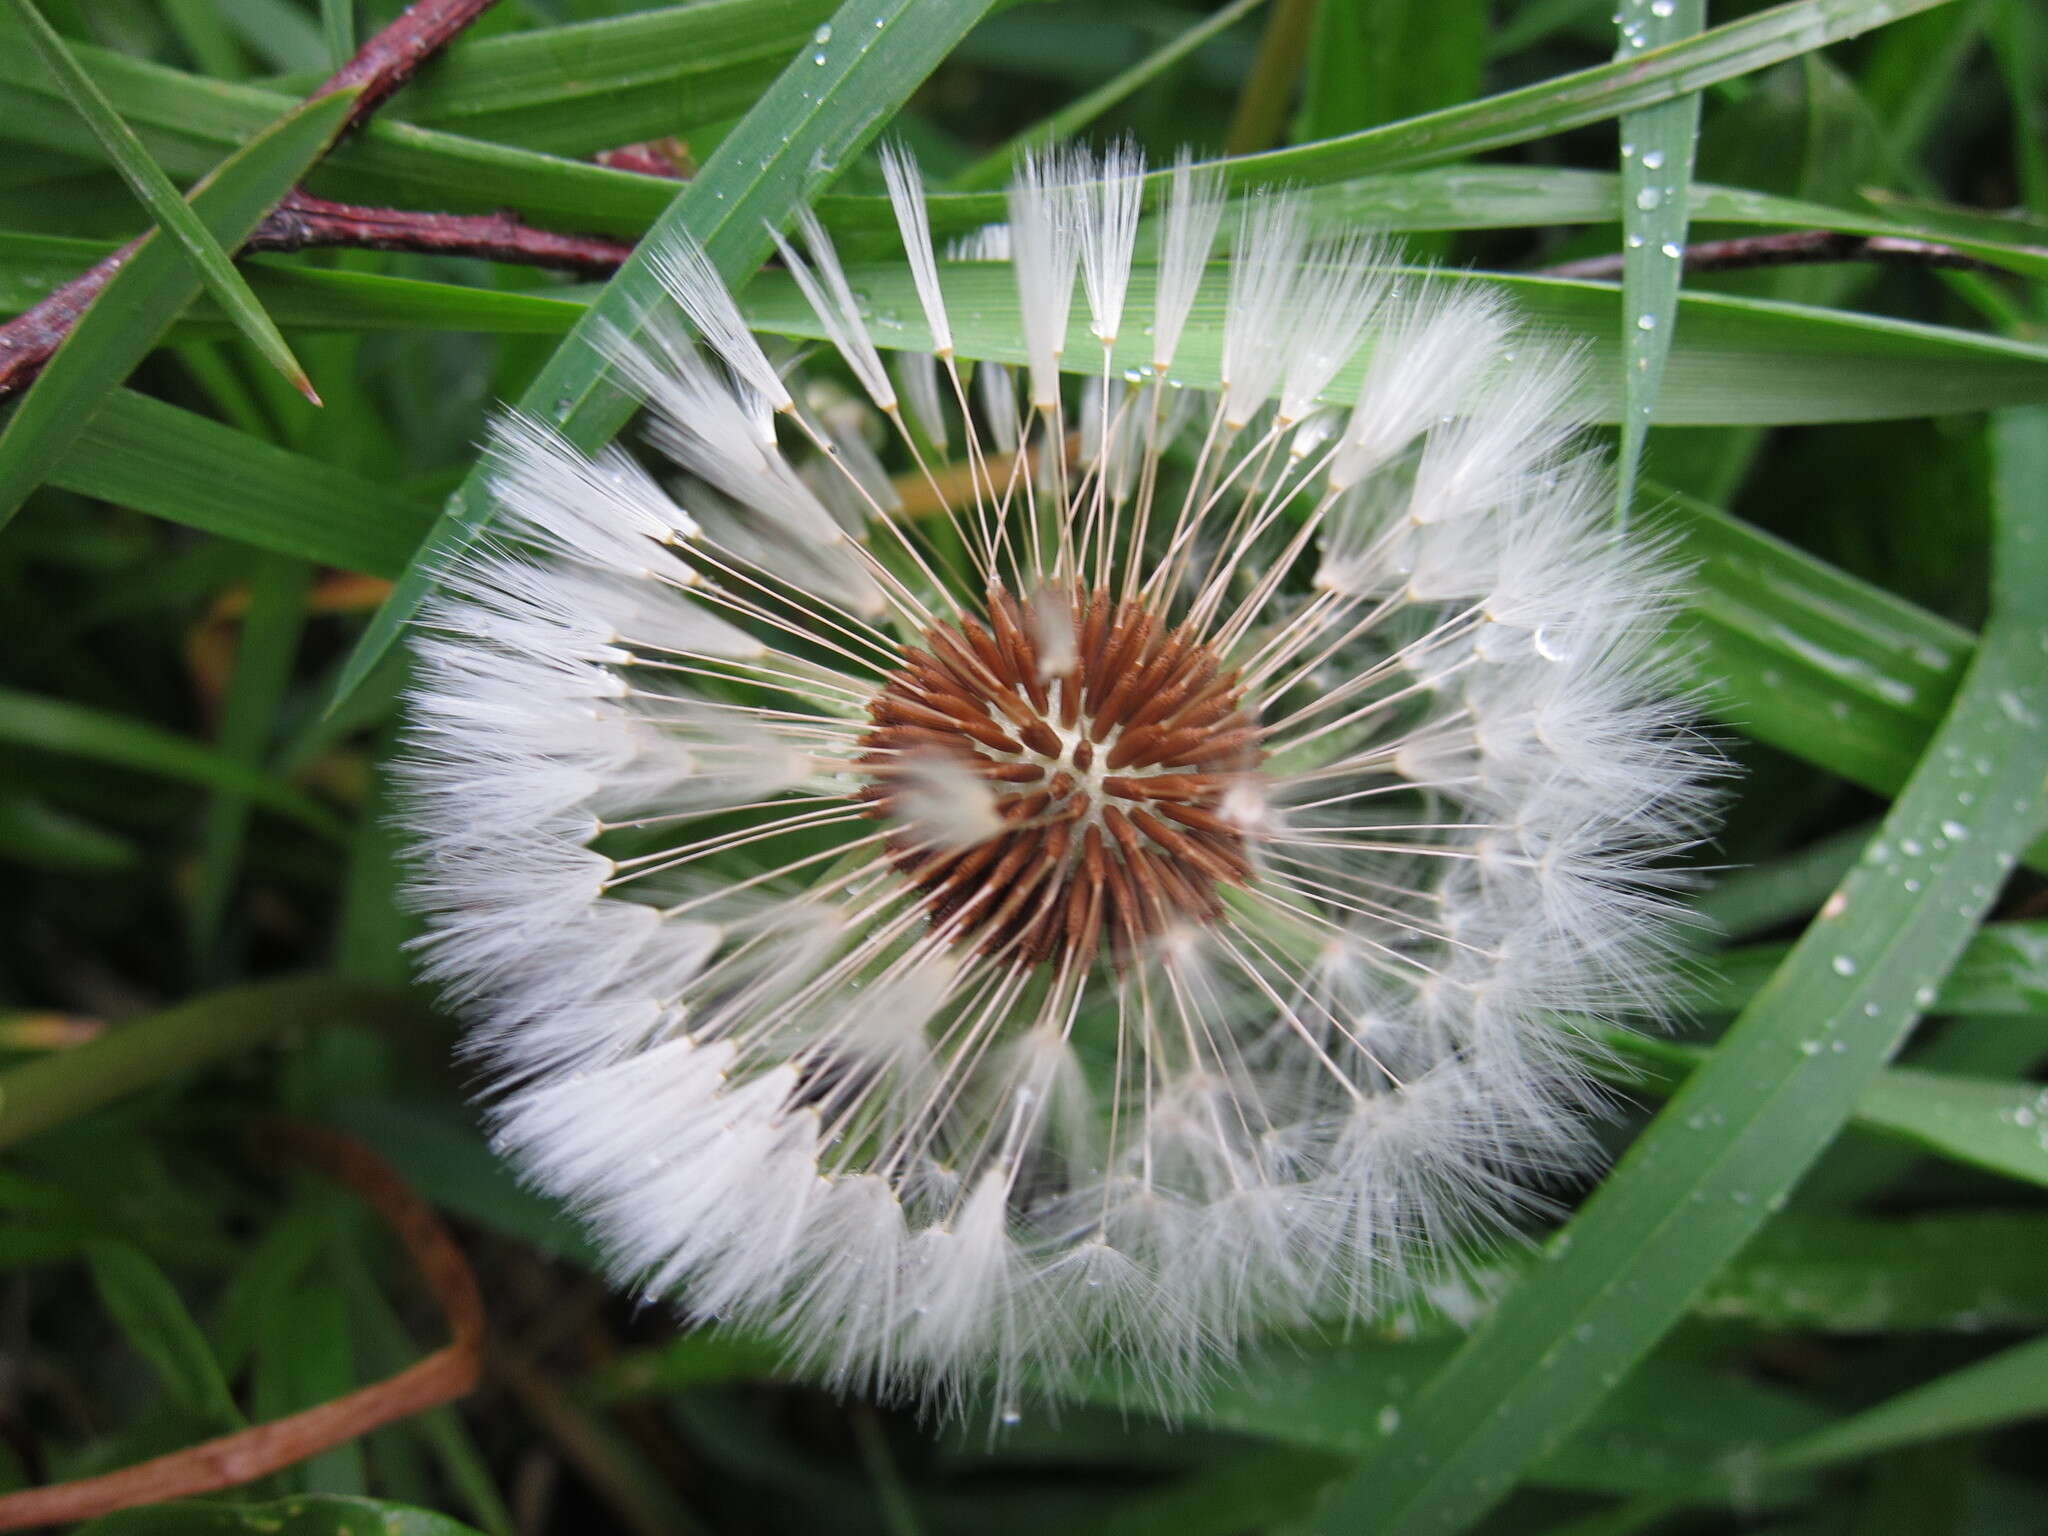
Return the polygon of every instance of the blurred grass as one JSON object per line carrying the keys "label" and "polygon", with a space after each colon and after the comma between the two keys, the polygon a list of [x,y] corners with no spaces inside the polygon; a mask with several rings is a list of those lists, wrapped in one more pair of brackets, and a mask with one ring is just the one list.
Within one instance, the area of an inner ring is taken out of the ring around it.
{"label": "blurred grass", "polygon": [[[402,1255],[347,1196],[257,1162],[241,1127],[280,1111],[352,1129],[449,1216],[484,1278],[504,1369],[480,1393],[222,1500],[101,1521],[98,1535],[327,1531],[1125,1532],[1687,1530],[2010,1532],[2048,1525],[2037,1433],[2048,1288],[2047,887],[2018,861],[2041,830],[2038,574],[2048,521],[2042,280],[2048,277],[2048,20],[2026,0],[1623,6],[1650,34],[1616,61],[1613,6],[1580,0],[1059,3],[829,6],[818,0],[507,0],[314,174],[315,192],[426,209],[516,209],[539,226],[631,236],[672,220],[699,232],[736,281],[760,265],[760,223],[817,194],[878,316],[910,314],[867,141],[901,132],[940,182],[985,188],[1014,147],[1079,132],[1217,150],[1249,87],[1262,149],[1233,180],[1293,179],[1332,223],[1408,231],[1419,254],[1480,267],[1593,351],[1609,419],[1643,455],[1637,521],[1697,567],[1671,649],[1743,767],[1720,843],[1699,851],[1702,914],[1738,945],[1705,959],[1677,1041],[1627,1046],[1637,1074],[1612,1134],[1624,1160],[1541,1258],[1515,1251],[1367,1337],[1279,1340],[1176,1426],[1103,1403],[981,1438],[785,1380],[759,1341],[693,1334],[613,1299],[575,1227],[509,1177],[476,1128],[447,1022],[409,995],[383,784],[402,669],[388,643],[427,585],[423,558],[480,514],[469,470],[487,412],[522,397],[595,443],[623,419],[592,371],[585,315],[630,313],[637,272],[604,290],[509,266],[359,252],[254,259],[213,304],[181,249],[139,260],[26,399],[0,409],[0,687],[0,1172],[1,1347],[27,1364],[0,1382],[0,1488],[106,1470],[378,1378],[432,1346]],[[295,103],[396,0],[39,0],[65,51],[173,184],[223,170],[192,208],[225,246],[317,155],[329,123]],[[18,310],[144,226],[129,143],[88,126],[6,6],[0,48],[0,306]],[[1661,245],[1810,227],[1950,240],[2002,273],[1849,267],[1678,277]],[[1003,293],[971,268],[949,269],[963,355],[1014,355]],[[313,413],[238,334],[256,304],[279,325],[329,406]],[[672,137],[702,169],[686,188],[589,163],[598,150]],[[1631,252],[1624,289],[1532,277],[1552,262]],[[745,295],[769,328],[808,334],[775,273]],[[931,199],[943,231],[997,217],[998,200],[966,191]],[[1945,765],[1982,759],[2000,789],[1955,801]],[[1215,348],[1213,305],[1190,330],[1189,377]]]}

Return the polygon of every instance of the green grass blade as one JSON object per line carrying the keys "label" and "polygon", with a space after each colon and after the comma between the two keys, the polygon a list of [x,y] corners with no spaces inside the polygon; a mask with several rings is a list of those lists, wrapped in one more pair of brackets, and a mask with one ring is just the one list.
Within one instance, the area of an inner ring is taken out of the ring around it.
{"label": "green grass blade", "polygon": [[[483,212],[510,206],[543,227],[632,235],[644,230],[674,196],[674,186],[659,179],[424,128],[381,115],[341,144],[313,177],[313,189],[342,199],[386,205]],[[204,79],[164,66],[84,45],[73,45],[74,56],[122,111],[157,161],[172,175],[199,175],[301,102],[294,94],[236,82]],[[103,160],[99,144],[70,113],[49,110],[64,99],[26,50],[12,45],[20,30],[0,8],[0,122],[7,138]]]}
{"label": "green grass blade", "polygon": [[[333,268],[311,267],[273,257],[254,257],[242,268],[254,293],[275,320],[298,331],[360,331],[386,329],[487,332],[497,334],[564,334],[588,304],[585,291],[569,288],[523,292]],[[109,242],[0,231],[0,312],[22,310],[114,249]],[[218,335],[228,324],[215,306],[202,298],[182,316],[172,335]]]}
{"label": "green grass blade", "polygon": [[[0,434],[0,526],[4,524],[83,433],[107,398],[148,352],[200,286],[181,251],[156,234],[111,279],[62,344]],[[236,246],[286,191],[304,175],[343,125],[355,99],[351,91],[305,105],[233,156],[194,193],[192,208],[219,241]]]}
{"label": "green grass blade", "polygon": [[239,1428],[244,1421],[213,1352],[168,1278],[152,1260],[128,1243],[102,1237],[86,1245],[88,1265],[101,1302],[135,1349],[151,1365],[174,1401],[205,1431],[222,1432]]}
{"label": "green grass blade", "polygon": [[252,1046],[287,1027],[305,1029],[386,1019],[410,1021],[417,1011],[399,1003],[391,992],[318,977],[267,981],[209,993],[134,1021],[83,1045],[0,1072],[0,1147],[7,1147],[167,1077]]}
{"label": "green grass blade", "polygon": [[949,185],[955,192],[983,190],[1002,186],[1021,152],[1070,138],[1105,112],[1170,69],[1174,64],[1257,8],[1264,0],[1231,0],[1207,18],[1185,30],[1158,49],[1044,119],[1017,134],[954,176]]}
{"label": "green grass blade", "polygon": [[1858,1102],[1857,1123],[1893,1135],[1940,1156],[2038,1186],[2048,1187],[2048,1089],[2037,1083],[1962,1077],[1897,1068],[1882,1075]]}
{"label": "green grass blade", "polygon": [[1901,1394],[1784,1447],[1771,1459],[1781,1467],[1811,1468],[1839,1464],[1935,1438],[1988,1428],[2048,1414],[2048,1338],[2036,1338]]}
{"label": "green grass blade", "polygon": [[321,21],[329,62],[332,68],[338,69],[352,57],[356,50],[356,38],[354,0],[320,0]]}
{"label": "green grass blade", "polygon": [[264,358],[300,392],[317,404],[310,381],[274,323],[233,265],[232,259],[158,166],[112,104],[75,60],[65,42],[29,0],[9,0],[44,63],[159,228],[169,233],[184,250],[208,292]]}
{"label": "green grass blade", "polygon": [[[1990,923],[1979,930],[1939,988],[1930,1012],[1987,1016],[2048,1017],[2048,921]],[[1736,1012],[1762,987],[1789,951],[1788,945],[1768,944],[1727,951],[1705,962],[1699,995],[1691,1006],[1704,1013]],[[2048,1032],[2043,1032],[2042,1053],[2048,1056]]]}
{"label": "green grass blade", "polygon": [[1238,159],[1229,167],[1233,183],[1289,181],[1307,186],[1378,171],[1445,162],[1621,116],[1784,61],[1945,2],[1941,0],[1795,0],[1661,47],[1632,52],[1626,58],[1415,118],[1315,144]]}
{"label": "green grass blade", "polygon": [[[872,5],[847,0],[831,24],[830,41],[798,57],[679,195],[649,235],[657,244],[671,229],[686,230],[700,240],[727,282],[736,284],[752,273],[771,245],[767,226],[779,226],[868,144],[887,119],[991,5],[994,0],[888,0]],[[520,409],[555,424],[572,441],[589,449],[609,439],[631,414],[632,404],[605,379],[607,362],[596,346],[599,322],[630,328],[656,286],[641,254],[636,253],[541,371],[520,403]],[[451,499],[425,544],[359,642],[337,684],[337,704],[364,680],[411,619],[437,579],[438,564],[488,523],[491,513],[486,470],[480,463]]]}
{"label": "green grass blade", "polygon": [[[1772,301],[1691,292],[1681,297],[1674,341],[1655,416],[1664,425],[1752,425],[1884,419],[2048,401],[2048,347],[1956,329]],[[1587,407],[1602,421],[1620,421],[1620,294],[1608,285],[1530,277],[1443,273],[1444,283],[1496,286],[1532,326],[1581,346],[1588,363]],[[940,267],[960,357],[1023,361],[1016,289],[1007,266],[990,263],[954,263]],[[883,349],[923,349],[930,344],[909,273],[898,262],[849,265],[849,279],[868,299],[867,324]],[[1212,388],[1219,372],[1227,275],[1219,272],[1202,284],[1177,355],[1172,378],[1191,387]],[[742,307],[757,328],[812,340],[822,335],[822,325],[784,274],[769,273],[742,294]],[[1362,355],[1340,370],[1322,398],[1343,405],[1353,399],[1365,365]],[[1149,367],[1148,339],[1136,334],[1117,343],[1115,368]],[[1130,304],[1149,304],[1156,269],[1140,264],[1130,273]],[[1079,312],[1073,317],[1069,357],[1101,356]]]}
{"label": "green grass blade", "polygon": [[816,49],[815,28],[833,18],[833,0],[701,0],[572,24],[456,42],[398,106],[405,121],[495,142],[569,155],[582,155],[737,117],[802,48]]}
{"label": "green grass blade", "polygon": [[[1515,228],[1539,225],[1616,223],[1622,200],[1622,180],[1616,174],[1554,166],[1485,164],[1420,169],[1348,178],[1303,190],[1318,220],[1338,224],[1364,223],[1386,231]],[[2048,276],[2048,228],[2015,217],[1906,202],[1873,192],[1864,194],[1891,215],[1725,185],[1694,182],[1686,202],[1690,221],[1828,230],[1939,241],[2026,276]],[[888,231],[894,221],[885,198],[841,195],[823,199],[819,214],[835,232],[850,239]],[[927,199],[934,231],[953,234],[1003,216],[1001,199],[991,194],[941,193]]]}
{"label": "green grass blade", "polygon": [[[1676,323],[1691,181],[1699,121],[1700,96],[1694,92],[1625,114],[1621,119],[1621,220],[1624,232],[1622,293],[1623,407],[1617,468],[1617,513],[1625,522],[1633,508],[1636,476]],[[1619,59],[1627,60],[1696,35],[1705,26],[1705,0],[1669,0],[1658,6],[1647,0],[1623,0],[1618,16],[1620,35]]]}
{"label": "green grass blade", "polygon": [[1861,824],[1829,836],[1778,859],[1725,873],[1691,903],[1694,913],[1720,937],[1731,940],[1745,938],[1813,912],[1851,868],[1874,831],[1874,824]]}
{"label": "green grass blade", "polygon": [[62,700],[0,688],[0,743],[101,762],[130,771],[194,784],[219,792],[235,794],[292,819],[323,836],[339,840],[346,832],[338,818],[320,803],[255,768],[178,735],[132,719]]}
{"label": "green grass blade", "polygon": [[[271,554],[258,560],[249,585],[250,596],[221,719],[218,751],[256,772],[262,765],[297,655],[312,567],[304,561]],[[203,970],[216,958],[221,931],[249,827],[250,805],[242,794],[225,790],[214,795],[202,831],[199,865],[191,912],[191,943]]]}
{"label": "green grass blade", "polygon": [[392,487],[251,436],[202,416],[131,391],[117,390],[48,477],[51,484],[283,555],[389,578],[399,573],[433,519],[433,508]]}
{"label": "green grass blade", "polygon": [[[2048,1091],[2032,1082],[1965,1076],[1953,1072],[1887,1067],[1868,1083],[1855,1103],[1851,1125],[1908,1144],[1935,1156],[2027,1183],[2048,1185],[2048,1144],[2044,1144],[2043,1127],[2048,1125]],[[1614,1072],[1623,1087],[1650,1093],[1670,1093],[1711,1056],[1706,1050],[1604,1028],[1599,1035],[1629,1065]],[[2033,1018],[2025,1023],[2023,1056],[2029,1061],[2043,1054]],[[1813,1039],[1814,1054],[1833,1044]]]}
{"label": "green grass blade", "polygon": [[1913,1000],[1947,974],[2021,848],[2040,830],[2048,762],[2048,684],[2040,665],[2040,636],[2048,619],[2048,543],[2037,536],[2039,486],[2048,480],[2048,413],[2001,418],[1993,615],[1954,704],[1870,848],[1774,978],[1548,1249],[1548,1261],[1504,1299],[1321,1515],[1324,1530],[1415,1535],[1464,1527],[1504,1497],[1530,1464],[1582,1424],[1685,1309],[1713,1273],[1747,1241],[1835,1135],[1925,1006]]}

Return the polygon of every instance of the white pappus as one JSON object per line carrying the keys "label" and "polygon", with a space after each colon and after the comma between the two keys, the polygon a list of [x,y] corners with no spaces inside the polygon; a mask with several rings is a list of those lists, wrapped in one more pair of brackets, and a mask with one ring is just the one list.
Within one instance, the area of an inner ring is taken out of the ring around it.
{"label": "white pappus", "polygon": [[[936,260],[913,164],[894,149],[883,162],[932,350],[886,360],[826,229],[804,214],[781,256],[866,404],[812,390],[756,340],[700,250],[655,252],[670,306],[606,340],[619,377],[646,402],[658,470],[616,447],[591,459],[529,420],[498,428],[495,524],[451,564],[421,640],[407,764],[428,969],[472,1015],[496,1139],[526,1175],[583,1214],[628,1286],[784,1339],[795,1361],[838,1386],[953,1405],[982,1390],[998,1405],[1105,1373],[1151,1401],[1179,1401],[1259,1330],[1377,1316],[1445,1278],[1588,1161],[1585,1118],[1600,1105],[1575,1017],[1657,1012],[1674,964],[1672,855],[1706,824],[1710,762],[1651,659],[1673,580],[1654,549],[1610,529],[1606,470],[1578,443],[1577,364],[1478,283],[1399,268],[1378,241],[1320,236],[1299,197],[1267,191],[1227,211],[1219,177],[1186,161],[1149,180],[1135,148],[1058,151],[1024,165],[1003,227],[962,248],[1014,274],[1023,373],[986,361],[945,291],[965,271]],[[1198,323],[1221,370],[1186,388],[1173,367]],[[1135,261],[1143,196],[1156,191],[1159,262]]]}

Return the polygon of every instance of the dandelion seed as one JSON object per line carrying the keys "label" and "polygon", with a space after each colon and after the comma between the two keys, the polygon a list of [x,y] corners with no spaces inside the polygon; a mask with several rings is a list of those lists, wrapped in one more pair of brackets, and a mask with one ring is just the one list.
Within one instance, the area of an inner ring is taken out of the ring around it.
{"label": "dandelion seed", "polygon": [[[1601,1101],[1566,1015],[1653,1012],[1668,988],[1674,886],[1663,860],[1701,829],[1705,762],[1649,658],[1671,588],[1655,557],[1608,531],[1606,470],[1575,445],[1577,368],[1473,288],[1393,282],[1378,245],[1314,242],[1294,201],[1259,199],[1229,275],[1222,386],[1211,395],[1165,381],[1210,256],[1221,188],[1182,160],[1167,197],[1156,305],[1127,304],[1138,164],[1060,153],[1025,166],[1004,232],[976,237],[968,258],[1013,264],[1026,370],[982,362],[971,385],[945,350],[897,362],[923,447],[913,440],[847,277],[815,220],[783,255],[864,396],[816,378],[784,390],[691,249],[653,253],[681,311],[602,338],[620,376],[646,400],[659,477],[618,448],[588,459],[537,426],[508,420],[492,443],[498,522],[450,568],[420,647],[409,768],[429,971],[473,1014],[497,1144],[592,1225],[623,1284],[782,1337],[795,1361],[843,1388],[996,1406],[1106,1370],[1149,1399],[1184,1399],[1260,1329],[1395,1312],[1591,1157],[1581,1126]],[[1098,336],[1151,324],[1155,368],[1136,382],[1061,351],[1079,282]],[[933,336],[946,324],[913,166],[894,150],[884,166]],[[1351,411],[1326,399],[1330,382],[1371,348]]]}

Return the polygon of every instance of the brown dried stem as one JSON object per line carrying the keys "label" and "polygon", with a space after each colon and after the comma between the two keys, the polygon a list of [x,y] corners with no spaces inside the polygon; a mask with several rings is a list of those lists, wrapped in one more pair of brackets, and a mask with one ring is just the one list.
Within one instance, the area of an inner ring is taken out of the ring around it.
{"label": "brown dried stem", "polygon": [[[1858,235],[1831,231],[1799,231],[1697,243],[1684,248],[1681,258],[1685,273],[1700,273],[1785,265],[1870,261],[1904,265],[1988,271],[2000,270],[1996,265],[1935,242],[1903,237]],[[1617,253],[1560,264],[1540,270],[1546,276],[1602,280],[1618,279],[1623,273],[1623,255]]]}
{"label": "brown dried stem", "polygon": [[[343,135],[359,126],[373,110],[411,79],[423,62],[476,19],[495,0],[419,0],[376,34],[338,71],[308,97],[312,101],[345,89],[362,89],[343,130]],[[126,244],[0,327],[0,399],[29,385],[92,301],[140,246],[147,233]]]}
{"label": "brown dried stem", "polygon": [[271,1127],[264,1138],[273,1153],[324,1172],[368,1203],[398,1236],[438,1304],[451,1334],[450,1343],[398,1374],[306,1410],[100,1476],[0,1496],[0,1532],[89,1519],[117,1510],[212,1492],[253,1481],[385,1425],[468,1394],[480,1378],[485,1319],[478,1287],[467,1261],[429,1206],[410,1190],[391,1167],[361,1142],[324,1127],[289,1122]]}
{"label": "brown dried stem", "polygon": [[529,227],[508,211],[476,216],[379,208],[330,202],[295,190],[256,229],[243,250],[289,252],[326,246],[468,256],[608,276],[631,254],[632,245],[603,238],[561,234]]}

